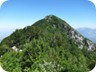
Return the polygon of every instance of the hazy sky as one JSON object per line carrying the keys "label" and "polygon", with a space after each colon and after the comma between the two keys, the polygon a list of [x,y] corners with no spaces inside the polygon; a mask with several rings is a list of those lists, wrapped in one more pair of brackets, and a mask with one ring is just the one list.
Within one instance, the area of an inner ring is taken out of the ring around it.
{"label": "hazy sky", "polygon": [[72,27],[76,28],[83,27],[96,28],[96,9],[94,5],[90,2],[87,0],[9,0],[7,1],[1,6],[0,11],[0,37],[5,36],[13,32],[15,29],[22,28],[24,27],[32,24],[40,19],[41,19],[48,15],[52,14],[57,16],[61,18],[71,25]]}

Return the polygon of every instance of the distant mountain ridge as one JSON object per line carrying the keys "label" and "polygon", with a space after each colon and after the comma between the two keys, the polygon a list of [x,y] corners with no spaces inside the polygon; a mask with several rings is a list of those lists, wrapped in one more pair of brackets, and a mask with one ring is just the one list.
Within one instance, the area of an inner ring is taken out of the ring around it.
{"label": "distant mountain ridge", "polygon": [[10,72],[17,72],[15,71],[22,72],[87,72],[93,68],[95,64],[96,60],[96,45],[91,41],[84,37],[78,32],[74,29],[65,21],[61,19],[56,16],[52,15],[49,15],[44,18],[34,23],[33,25],[29,26],[26,27],[22,29],[18,29],[9,36],[2,40],[2,41],[0,44],[0,57],[1,55],[0,61],[1,61],[4,68],[5,69]]}
{"label": "distant mountain ridge", "polygon": [[84,36],[92,41],[96,44],[96,29],[86,28],[78,28],[77,31],[79,32]]}

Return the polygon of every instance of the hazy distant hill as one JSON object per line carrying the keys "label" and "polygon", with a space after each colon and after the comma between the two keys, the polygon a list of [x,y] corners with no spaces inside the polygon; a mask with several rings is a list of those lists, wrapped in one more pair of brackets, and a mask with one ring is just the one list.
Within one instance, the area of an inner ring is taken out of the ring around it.
{"label": "hazy distant hill", "polygon": [[84,36],[92,41],[96,44],[96,29],[86,28],[78,28],[77,31],[79,32]]}
{"label": "hazy distant hill", "polygon": [[87,72],[94,67],[96,60],[96,45],[89,40],[85,38],[79,33],[74,29],[67,23],[63,20],[53,15],[49,15],[33,24],[32,26],[28,26],[23,29],[18,29],[9,36],[7,37],[1,42],[0,47],[0,56],[2,56],[0,59],[4,68],[8,71],[11,72]]}

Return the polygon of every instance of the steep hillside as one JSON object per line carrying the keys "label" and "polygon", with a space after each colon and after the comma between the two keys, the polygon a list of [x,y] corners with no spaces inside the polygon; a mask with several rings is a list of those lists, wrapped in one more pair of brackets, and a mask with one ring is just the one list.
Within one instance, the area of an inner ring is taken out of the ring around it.
{"label": "steep hillside", "polygon": [[28,26],[23,29],[16,30],[16,31],[2,41],[0,45],[0,53],[1,57],[0,61],[1,61],[3,65],[2,65],[7,71],[12,72],[17,72],[15,71],[22,72],[59,72],[87,72],[94,67],[96,60],[96,47],[94,43],[93,43],[89,40],[85,38],[81,35],[68,24],[66,22],[59,18],[53,15],[48,15],[50,16],[46,16],[45,18],[38,21],[31,26]]}
{"label": "steep hillside", "polygon": [[96,30],[95,29],[85,28],[78,28],[77,31],[79,32],[85,37],[89,39],[95,43],[96,45]]}

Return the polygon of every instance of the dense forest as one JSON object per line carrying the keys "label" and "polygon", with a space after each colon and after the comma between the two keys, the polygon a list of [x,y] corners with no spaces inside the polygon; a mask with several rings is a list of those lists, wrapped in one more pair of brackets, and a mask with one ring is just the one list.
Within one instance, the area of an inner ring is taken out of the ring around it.
{"label": "dense forest", "polygon": [[[30,26],[28,26],[23,29],[18,29],[9,36],[2,40],[2,41],[0,44],[0,62],[2,66],[6,71],[11,72],[87,72],[93,68],[96,62],[96,45],[89,40],[85,38],[81,35],[68,24],[63,20],[53,15],[50,15],[40,20]],[[74,36],[76,36],[77,37],[73,37],[73,35],[72,31],[74,31]],[[78,38],[82,37],[82,41]],[[89,47],[89,43],[91,43],[90,45]],[[92,47],[90,50],[90,46]],[[77,36],[79,35],[80,37]],[[81,46],[83,47],[80,47]]]}

